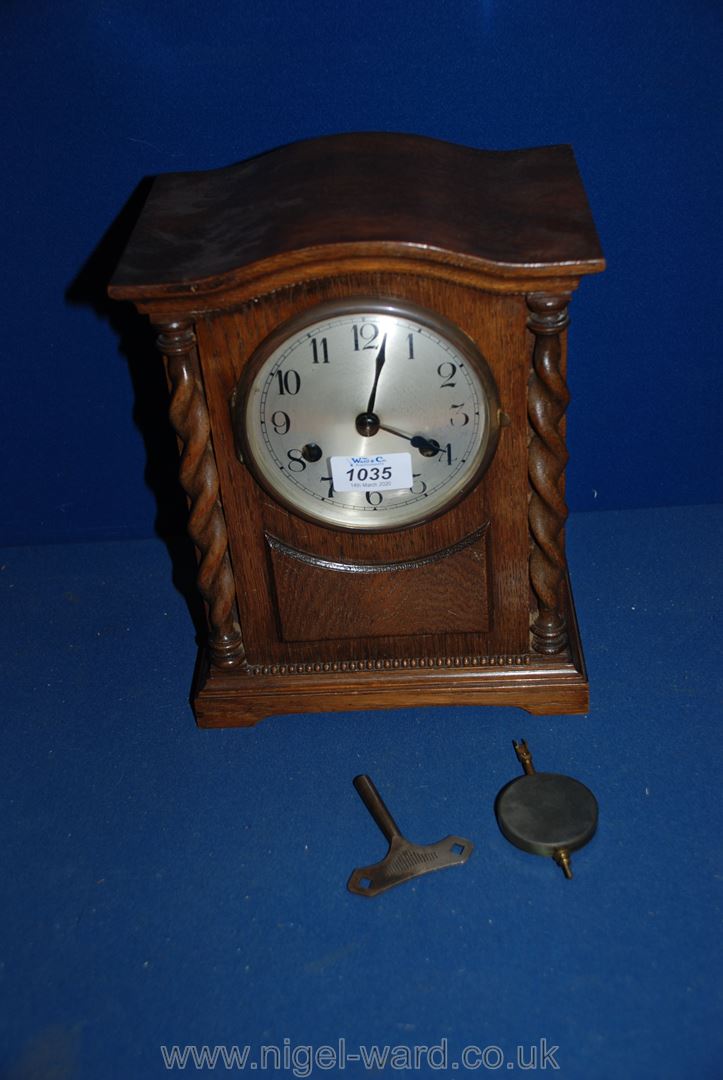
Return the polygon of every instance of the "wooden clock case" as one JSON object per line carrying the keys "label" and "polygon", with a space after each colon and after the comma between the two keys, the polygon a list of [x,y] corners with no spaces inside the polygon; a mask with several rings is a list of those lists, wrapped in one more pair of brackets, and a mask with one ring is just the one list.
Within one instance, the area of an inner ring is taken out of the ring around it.
{"label": "wooden clock case", "polygon": [[[488,153],[411,135],[349,134],[297,143],[224,170],[158,176],[109,290],[112,297],[131,302],[152,321],[168,373],[171,419],[180,444],[180,479],[189,501],[189,532],[199,554],[198,585],[208,612],[208,639],[199,661],[192,698],[197,719],[204,726],[247,725],[274,713],[417,705],[510,704],[538,713],[584,712],[588,705],[588,685],[566,566],[564,543],[564,500],[567,306],[582,276],[605,266],[572,151],[566,146]],[[494,459],[474,490],[440,517],[406,529],[378,534],[328,528],[296,516],[263,491],[239,457],[232,421],[232,396],[255,349],[282,323],[324,302],[357,297],[395,300],[420,306],[449,320],[473,340],[489,365],[499,393],[501,432]]]}

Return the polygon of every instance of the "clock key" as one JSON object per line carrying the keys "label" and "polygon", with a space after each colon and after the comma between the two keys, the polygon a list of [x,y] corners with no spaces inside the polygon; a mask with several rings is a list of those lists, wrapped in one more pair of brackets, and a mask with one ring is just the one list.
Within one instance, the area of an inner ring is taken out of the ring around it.
{"label": "clock key", "polygon": [[353,783],[365,805],[389,843],[389,848],[385,858],[373,865],[355,869],[350,876],[347,887],[352,893],[369,897],[375,896],[388,889],[426,873],[466,862],[473,850],[474,845],[469,840],[455,836],[448,836],[434,844],[420,845],[411,843],[401,833],[370,777],[365,774],[355,777]]}

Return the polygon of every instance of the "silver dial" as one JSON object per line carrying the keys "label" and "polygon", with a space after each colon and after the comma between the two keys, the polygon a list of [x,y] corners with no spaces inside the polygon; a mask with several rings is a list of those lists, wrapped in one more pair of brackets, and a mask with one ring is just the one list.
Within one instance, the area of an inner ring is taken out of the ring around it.
{"label": "silver dial", "polygon": [[446,320],[413,305],[364,299],[323,304],[279,328],[257,350],[235,395],[234,422],[241,454],[261,484],[286,507],[325,526],[364,530],[402,529],[437,515],[459,500],[474,484],[493,456],[498,434],[498,404],[495,384],[486,362],[468,337]]}

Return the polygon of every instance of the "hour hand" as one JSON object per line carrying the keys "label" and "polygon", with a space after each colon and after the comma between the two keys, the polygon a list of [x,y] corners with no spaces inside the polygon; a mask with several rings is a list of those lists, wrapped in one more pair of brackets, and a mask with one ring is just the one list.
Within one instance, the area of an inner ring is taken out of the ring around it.
{"label": "hour hand", "polygon": [[412,447],[419,449],[420,453],[424,456],[432,457],[441,452],[442,448],[436,440],[432,439],[428,439],[418,434],[410,439]]}
{"label": "hour hand", "polygon": [[396,429],[380,423],[379,428],[390,433],[409,441],[412,447],[419,450],[421,455],[432,457],[439,453],[442,449],[437,441],[420,435],[411,436]]}

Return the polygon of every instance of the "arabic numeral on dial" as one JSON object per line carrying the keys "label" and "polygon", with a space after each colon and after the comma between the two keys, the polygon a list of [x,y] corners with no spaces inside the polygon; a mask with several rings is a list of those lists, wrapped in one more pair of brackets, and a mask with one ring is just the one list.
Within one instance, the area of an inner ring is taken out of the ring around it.
{"label": "arabic numeral on dial", "polygon": [[440,363],[437,369],[437,373],[442,380],[440,388],[444,388],[448,387],[453,388],[456,384],[453,379],[458,367],[450,361]]}
{"label": "arabic numeral on dial", "polygon": [[369,505],[376,508],[383,502],[383,497],[381,492],[377,491],[366,491],[365,496],[366,500]]}
{"label": "arabic numeral on dial", "polygon": [[291,427],[289,415],[281,410],[277,410],[271,415],[271,420],[274,430],[277,435],[283,435],[287,434]]}
{"label": "arabic numeral on dial", "polygon": [[326,498],[332,499],[334,496],[333,478],[330,476],[320,476],[320,482],[323,483],[328,482],[329,484],[328,493]]}
{"label": "arabic numeral on dial", "polygon": [[408,350],[408,359],[414,359],[414,334],[410,332],[407,336]]}
{"label": "arabic numeral on dial", "polygon": [[287,456],[289,460],[289,464],[288,467],[289,471],[297,473],[303,472],[306,468],[306,463],[303,457],[301,450],[297,449],[288,450]]}
{"label": "arabic numeral on dial", "polygon": [[421,474],[413,474],[413,482],[411,490],[414,495],[422,495],[426,493],[427,489],[427,485],[421,478]]}
{"label": "arabic numeral on dial", "polygon": [[[461,411],[456,411],[450,418],[450,425],[454,427],[459,427],[467,425],[470,419],[469,415],[465,412]],[[451,404],[451,410],[462,410],[464,403],[459,405]]]}
{"label": "arabic numeral on dial", "polygon": [[313,364],[317,364],[321,363],[328,364],[329,362],[327,339],[324,337],[318,340],[316,337],[312,337],[311,342],[313,358]]}
{"label": "arabic numeral on dial", "polygon": [[451,466],[453,460],[452,453],[452,443],[447,443],[443,448],[443,454],[439,456],[446,460],[446,464]]}
{"label": "arabic numeral on dial", "polygon": [[293,369],[289,369],[285,371],[280,370],[276,372],[276,376],[278,384],[278,392],[280,396],[288,395],[293,396],[299,392],[301,384],[301,379],[299,373]]}
{"label": "arabic numeral on dial", "polygon": [[355,323],[352,328],[354,341],[354,351],[360,351],[360,349],[373,349],[378,347],[375,343],[379,333],[379,328],[377,324],[369,322],[365,322],[360,325]]}

